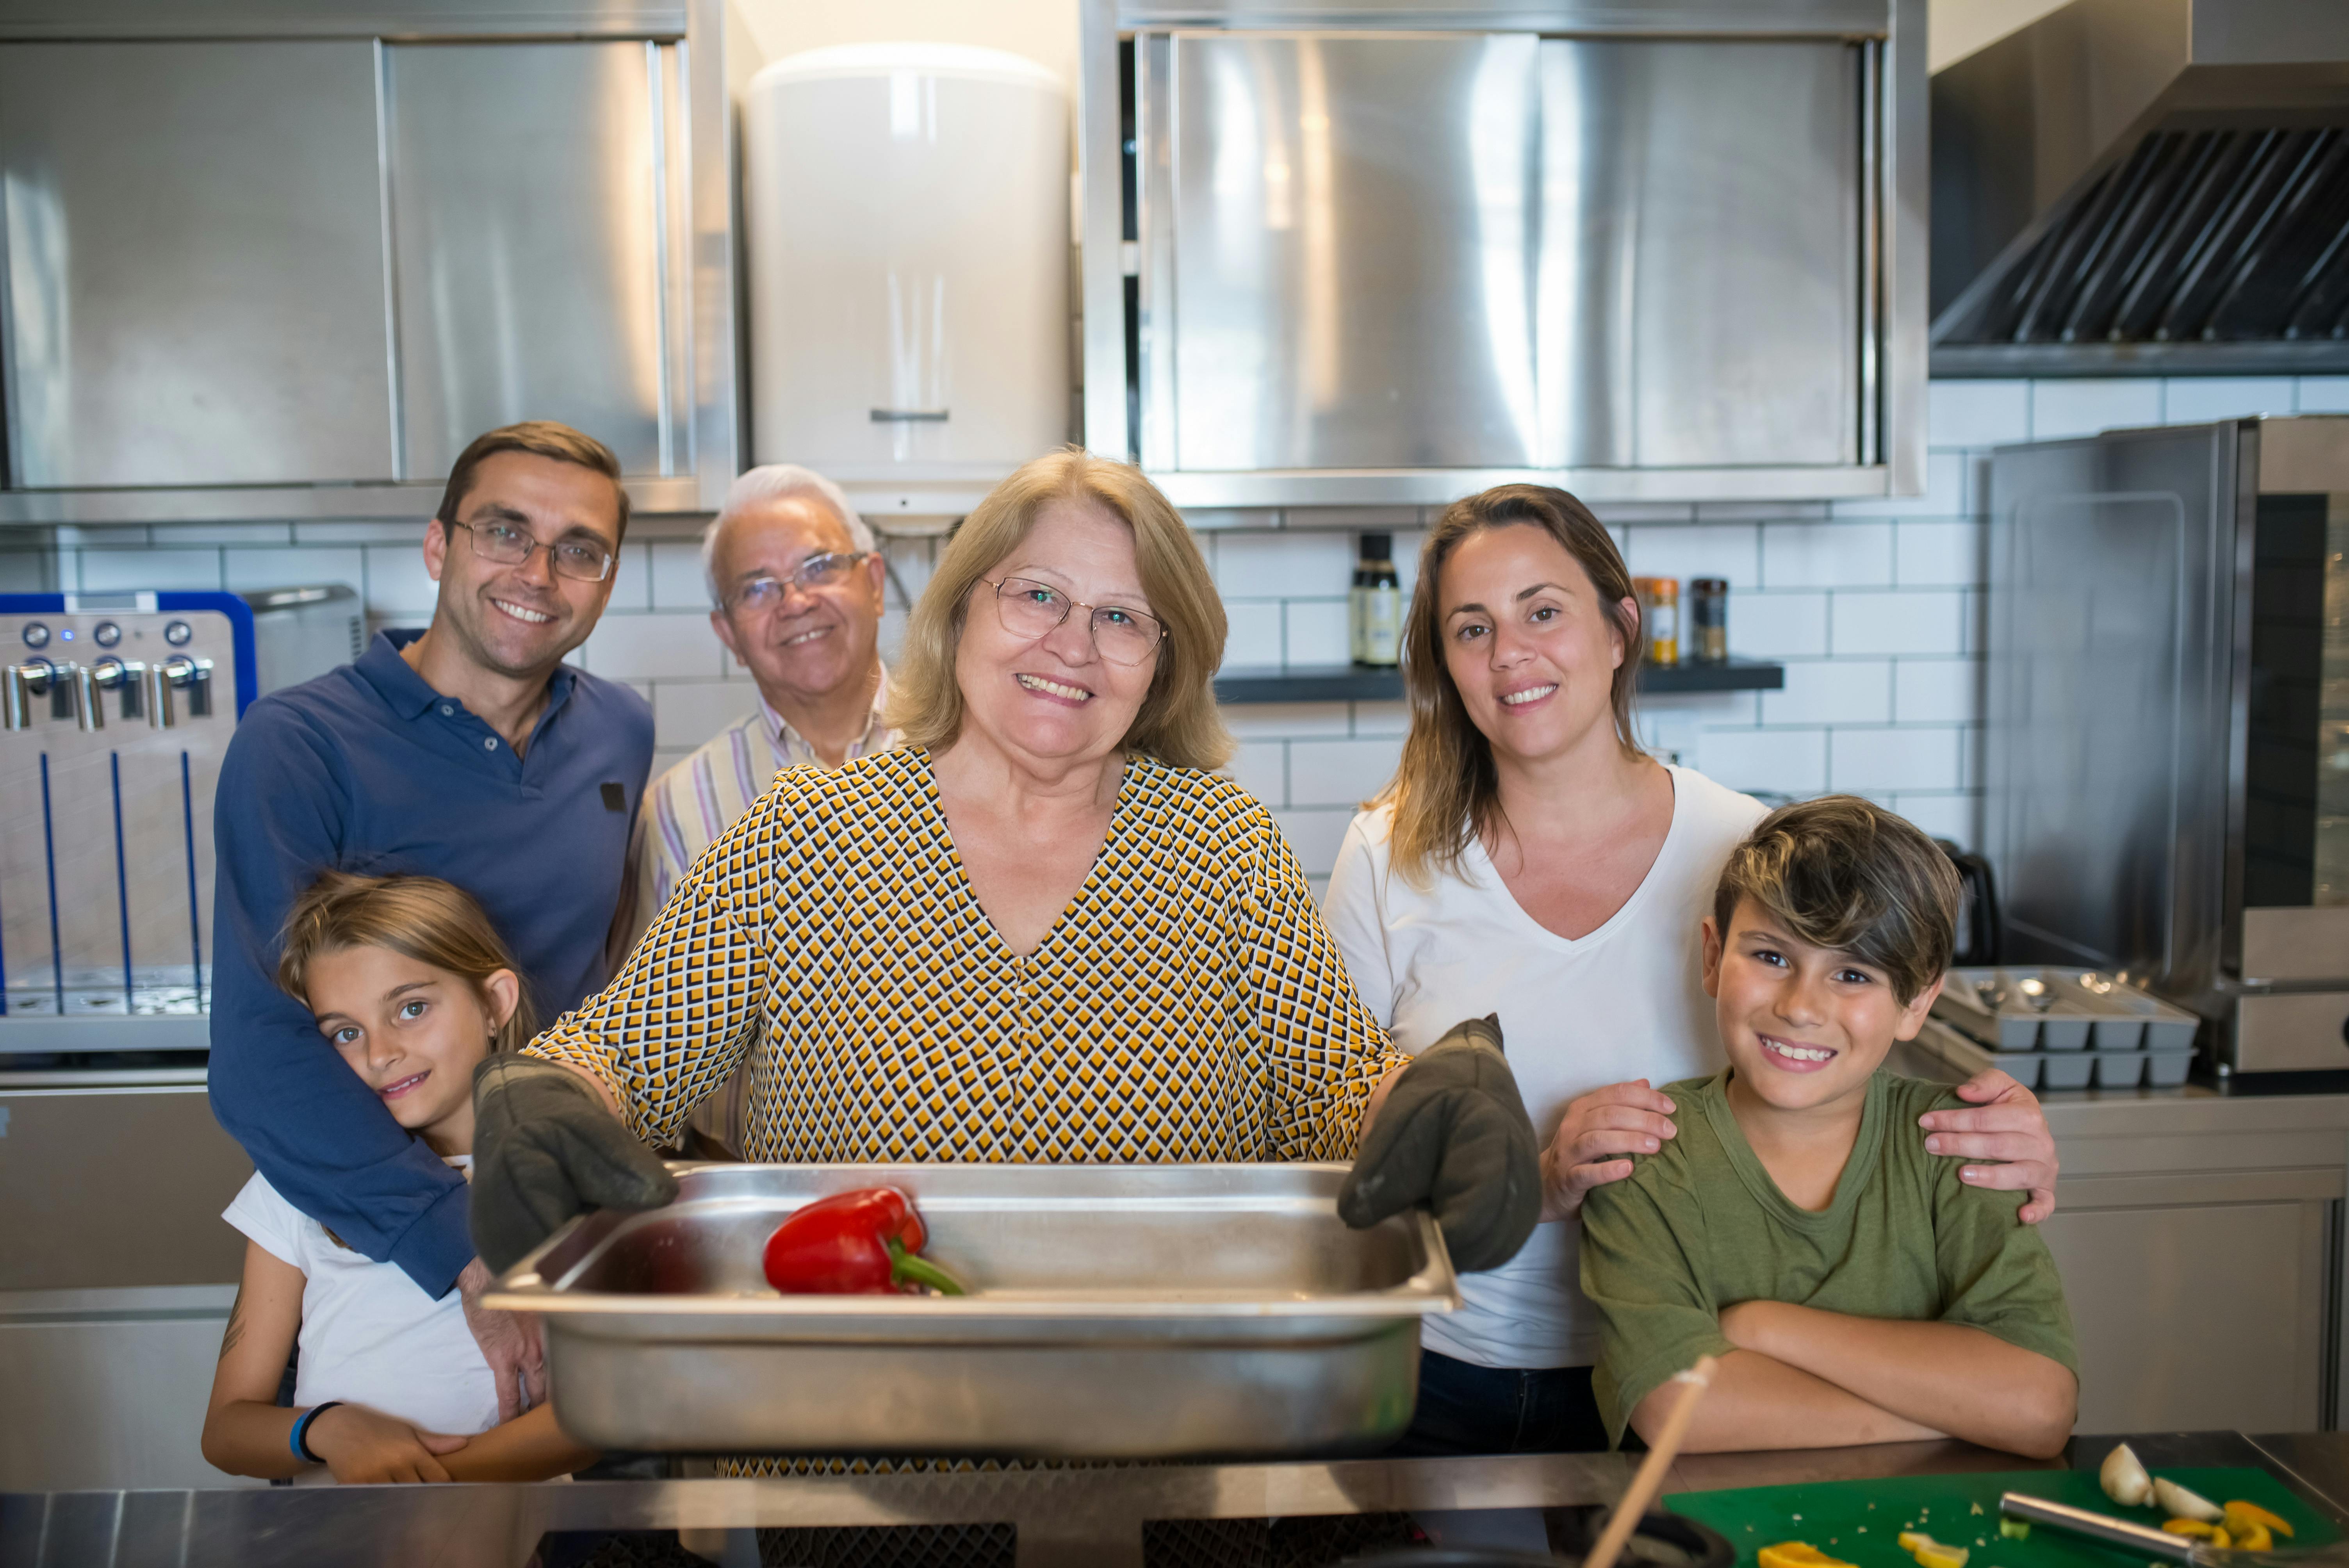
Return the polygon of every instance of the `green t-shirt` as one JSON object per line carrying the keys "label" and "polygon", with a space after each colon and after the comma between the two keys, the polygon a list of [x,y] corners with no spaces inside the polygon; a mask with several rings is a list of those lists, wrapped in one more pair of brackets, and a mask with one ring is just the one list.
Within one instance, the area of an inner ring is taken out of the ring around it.
{"label": "green t-shirt", "polygon": [[1679,1132],[1659,1153],[1640,1158],[1632,1177],[1591,1191],[1584,1202],[1580,1251],[1582,1289],[1601,1315],[1601,1352],[1593,1387],[1612,1440],[1619,1445],[1630,1412],[1658,1386],[1703,1356],[1729,1351],[1717,1320],[1723,1307],[1764,1298],[1865,1317],[1965,1324],[2077,1370],[2072,1327],[2056,1268],[2037,1229],[2015,1221],[2024,1194],[1973,1189],[1960,1181],[1961,1161],[1927,1153],[1917,1119],[1928,1110],[1963,1106],[1939,1085],[1878,1071],[1870,1079],[1857,1138],[1827,1210],[1808,1212],[1786,1200],[1746,1140],[1725,1098],[1727,1072],[1670,1085]]}

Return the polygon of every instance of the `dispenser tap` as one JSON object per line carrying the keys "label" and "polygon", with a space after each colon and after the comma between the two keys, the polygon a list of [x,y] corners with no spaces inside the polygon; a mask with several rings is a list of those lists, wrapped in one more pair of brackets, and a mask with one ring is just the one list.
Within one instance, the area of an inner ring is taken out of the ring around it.
{"label": "dispenser tap", "polygon": [[94,668],[75,664],[61,665],[60,676],[70,674],[78,726],[85,732],[104,728],[105,722],[104,711]]}
{"label": "dispenser tap", "polygon": [[74,676],[77,667],[69,663],[59,665],[39,656],[0,671],[0,725],[13,731],[27,727],[36,716],[35,700],[47,696],[50,705],[50,718],[61,720],[76,716]]}
{"label": "dispenser tap", "polygon": [[92,667],[90,684],[100,690],[114,690],[119,693],[120,717],[127,722],[142,717],[142,679],[146,667],[143,663],[108,655],[96,661]]}
{"label": "dispenser tap", "polygon": [[207,717],[210,712],[210,686],[212,661],[176,654],[146,668],[145,682],[149,721],[151,727],[169,727],[177,726],[173,695],[175,689],[188,692],[187,710],[191,717]]}

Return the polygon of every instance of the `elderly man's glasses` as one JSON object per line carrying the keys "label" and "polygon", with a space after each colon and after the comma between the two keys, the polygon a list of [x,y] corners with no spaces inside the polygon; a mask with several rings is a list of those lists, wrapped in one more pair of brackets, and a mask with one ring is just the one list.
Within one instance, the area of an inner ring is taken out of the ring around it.
{"label": "elderly man's glasses", "polygon": [[1099,653],[1110,663],[1131,667],[1147,662],[1168,634],[1164,623],[1148,613],[1115,605],[1081,605],[1050,584],[1009,576],[1000,580],[982,580],[994,588],[999,618],[1005,629],[1016,636],[1033,640],[1047,635],[1065,622],[1074,608],[1090,610],[1090,629]]}
{"label": "elderly man's glasses", "polygon": [[854,568],[868,558],[871,552],[827,552],[810,556],[782,578],[764,573],[740,584],[726,603],[729,610],[769,611],[781,604],[792,584],[808,593],[833,586],[845,581]]}
{"label": "elderly man's glasses", "polygon": [[570,535],[549,544],[541,543],[525,529],[511,523],[494,521],[477,524],[457,522],[450,526],[466,530],[471,537],[473,552],[484,561],[502,565],[523,565],[539,549],[548,551],[554,573],[576,581],[601,583],[612,573],[616,558],[610,547],[591,535]]}

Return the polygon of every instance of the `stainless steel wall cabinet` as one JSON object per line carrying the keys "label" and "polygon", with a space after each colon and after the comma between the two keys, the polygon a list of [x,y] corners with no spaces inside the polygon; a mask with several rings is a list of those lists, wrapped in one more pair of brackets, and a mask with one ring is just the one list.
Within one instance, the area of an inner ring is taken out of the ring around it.
{"label": "stainless steel wall cabinet", "polygon": [[1464,12],[1398,7],[1365,28],[1358,7],[1159,7],[1145,0],[1093,0],[1085,12],[1084,181],[1088,443],[1134,454],[1178,502],[1204,505],[1435,502],[1510,478],[1564,484],[1588,496],[1690,499],[1853,495],[1918,490],[1922,460],[1922,7],[1901,1],[1749,5],[1661,20],[1575,1]]}
{"label": "stainless steel wall cabinet", "polygon": [[[524,418],[561,418],[617,451],[640,509],[696,510],[713,504],[736,470],[731,244],[719,0],[660,8],[585,0],[470,15],[427,5],[417,15],[326,3],[264,37],[234,5],[84,7],[78,24],[54,5],[0,0],[0,522],[88,522],[220,517],[417,516],[429,511],[455,453],[481,429]],[[167,16],[179,37],[152,39]]]}
{"label": "stainless steel wall cabinet", "polygon": [[2303,418],[2133,431],[2001,449],[1993,458],[1984,750],[1985,844],[2002,880],[2013,954],[2114,968],[2203,1015],[2211,1065],[2221,1072],[2349,1071],[2349,418]]}

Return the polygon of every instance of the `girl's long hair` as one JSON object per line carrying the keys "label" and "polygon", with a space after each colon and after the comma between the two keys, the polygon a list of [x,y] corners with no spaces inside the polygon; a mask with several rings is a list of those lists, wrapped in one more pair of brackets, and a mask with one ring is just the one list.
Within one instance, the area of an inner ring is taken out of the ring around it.
{"label": "girl's long hair", "polygon": [[1402,665],[1412,721],[1396,775],[1375,802],[1393,805],[1391,863],[1408,882],[1425,887],[1433,873],[1456,874],[1471,837],[1489,841],[1495,833],[1499,810],[1497,776],[1490,742],[1473,722],[1444,660],[1440,592],[1444,566],[1461,543],[1476,533],[1501,526],[1533,526],[1547,532],[1582,566],[1622,639],[1623,657],[1611,676],[1610,702],[1617,741],[1628,757],[1645,754],[1636,739],[1632,708],[1638,667],[1644,655],[1644,632],[1639,614],[1621,606],[1634,593],[1628,569],[1605,528],[1576,496],[1551,487],[1515,483],[1492,489],[1452,503],[1430,529],[1421,552],[1417,582],[1402,637]]}
{"label": "girl's long hair", "polygon": [[[487,1012],[491,1004],[484,984],[499,969],[521,974],[483,911],[471,895],[441,879],[413,875],[370,877],[329,871],[297,898],[285,924],[277,977],[280,987],[308,1007],[306,977],[310,963],[323,954],[357,947],[382,947],[466,979]],[[492,1051],[517,1050],[535,1034],[535,1014],[526,983],[519,986],[514,1012],[492,1032]]]}

